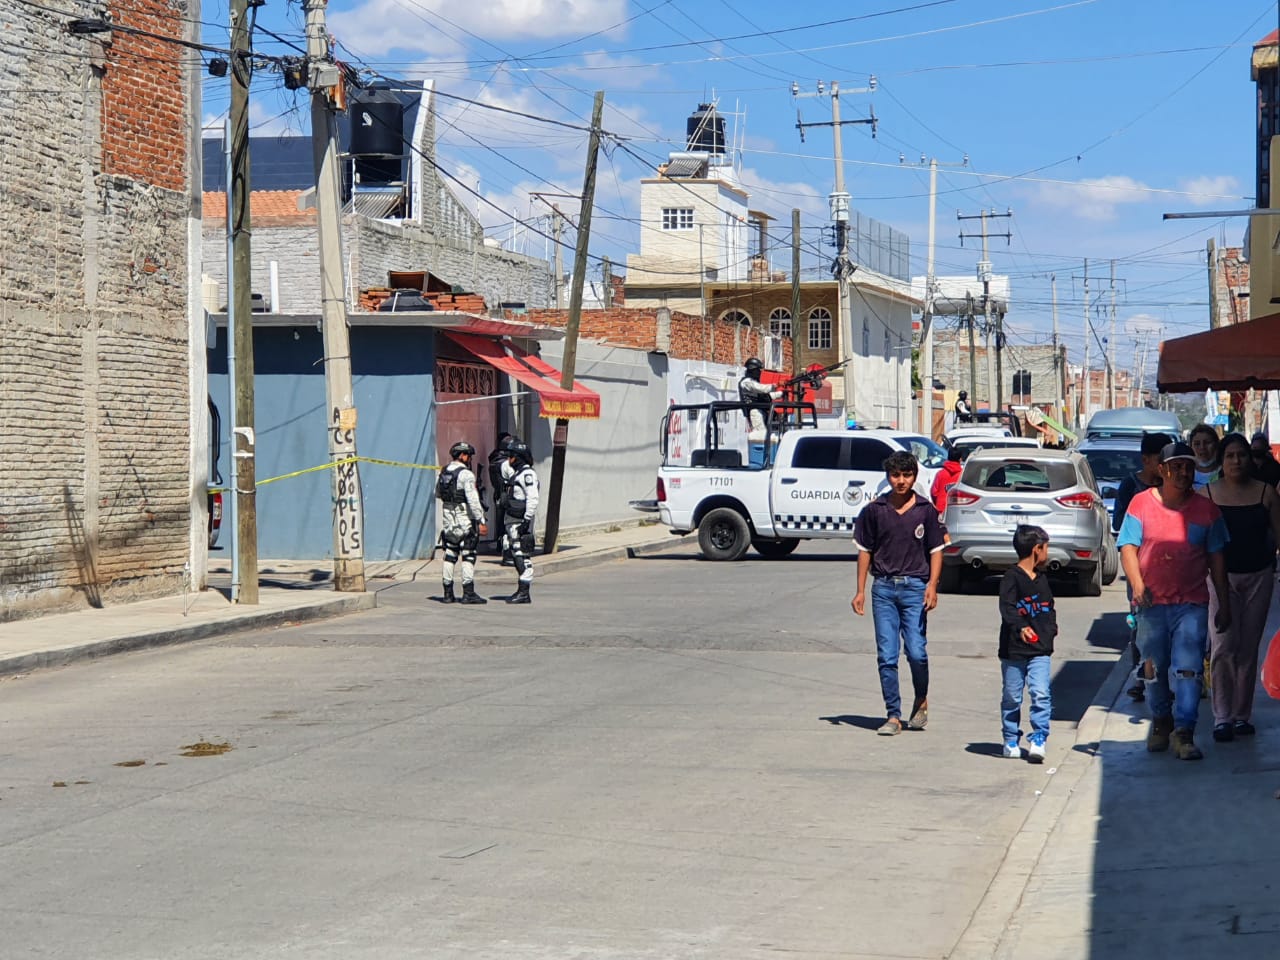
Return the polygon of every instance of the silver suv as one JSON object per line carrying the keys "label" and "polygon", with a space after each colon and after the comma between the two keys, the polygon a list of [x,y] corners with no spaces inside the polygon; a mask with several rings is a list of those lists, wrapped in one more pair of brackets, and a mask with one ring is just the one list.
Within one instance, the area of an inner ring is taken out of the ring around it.
{"label": "silver suv", "polygon": [[967,578],[977,579],[1006,570],[1018,562],[1011,538],[1019,523],[1043,527],[1049,535],[1049,574],[1072,577],[1084,595],[1099,596],[1102,585],[1112,583],[1118,574],[1118,555],[1109,528],[1108,515],[1087,460],[1078,453],[1047,449],[979,449],[967,459],[961,478],[949,492],[945,520],[951,541],[943,550],[942,590],[956,591]]}

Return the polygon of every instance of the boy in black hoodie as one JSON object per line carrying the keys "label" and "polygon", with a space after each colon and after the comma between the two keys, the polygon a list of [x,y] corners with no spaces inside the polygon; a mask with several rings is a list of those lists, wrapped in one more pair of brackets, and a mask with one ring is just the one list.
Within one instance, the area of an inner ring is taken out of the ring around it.
{"label": "boy in black hoodie", "polygon": [[1029,689],[1031,732],[1027,738],[1027,759],[1033,763],[1043,763],[1051,716],[1050,659],[1057,630],[1053,598],[1047,578],[1041,571],[1048,559],[1048,534],[1038,526],[1019,525],[1014,533],[1013,544],[1020,561],[1005,573],[1000,586],[1001,626],[999,640],[999,655],[1003,677],[1002,713],[1003,755],[1007,758],[1022,758],[1020,721],[1024,688]]}

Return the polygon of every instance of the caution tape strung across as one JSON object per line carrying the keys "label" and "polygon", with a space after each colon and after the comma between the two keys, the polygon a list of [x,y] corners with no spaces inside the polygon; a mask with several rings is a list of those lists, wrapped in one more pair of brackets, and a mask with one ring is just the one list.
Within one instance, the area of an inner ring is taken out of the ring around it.
{"label": "caution tape strung across", "polygon": [[[327,470],[355,462],[361,462],[389,466],[423,470],[437,470],[442,469],[437,465],[428,465],[363,456],[353,456],[335,460],[329,463],[306,468],[273,477],[257,480],[254,486],[262,486],[279,481],[296,477],[315,472]],[[209,493],[225,493],[231,490],[227,487],[209,487]]]}

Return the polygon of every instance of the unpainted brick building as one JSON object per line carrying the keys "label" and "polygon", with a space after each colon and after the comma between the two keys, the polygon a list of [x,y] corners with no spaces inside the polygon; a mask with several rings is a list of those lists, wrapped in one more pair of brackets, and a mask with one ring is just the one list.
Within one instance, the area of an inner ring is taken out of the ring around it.
{"label": "unpainted brick building", "polygon": [[66,29],[71,17],[104,20],[168,38],[193,40],[199,4],[150,0],[98,3],[69,0],[55,5],[7,4],[3,17],[4,46],[0,46],[0,171],[0,401],[9,413],[0,441],[0,620],[121,598],[174,592],[204,579],[204,445],[191,425],[204,423],[203,372],[193,373],[191,269],[200,236],[193,184],[193,133],[198,112],[198,81],[190,54],[175,43],[121,31],[75,34]]}

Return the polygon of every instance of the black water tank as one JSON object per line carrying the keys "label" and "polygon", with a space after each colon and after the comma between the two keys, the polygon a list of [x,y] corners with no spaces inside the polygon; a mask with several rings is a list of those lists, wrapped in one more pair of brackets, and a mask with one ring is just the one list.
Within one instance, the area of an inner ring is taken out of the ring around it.
{"label": "black water tank", "polygon": [[725,154],[725,121],[717,112],[713,104],[699,104],[697,110],[687,119],[687,149],[691,152],[697,152],[721,155]]}
{"label": "black water tank", "polygon": [[356,177],[361,185],[371,185],[403,182],[402,159],[409,151],[404,137],[403,124],[403,106],[395,92],[373,89],[361,92],[358,99],[353,98],[350,108],[351,122],[351,139],[349,151],[354,160]]}

